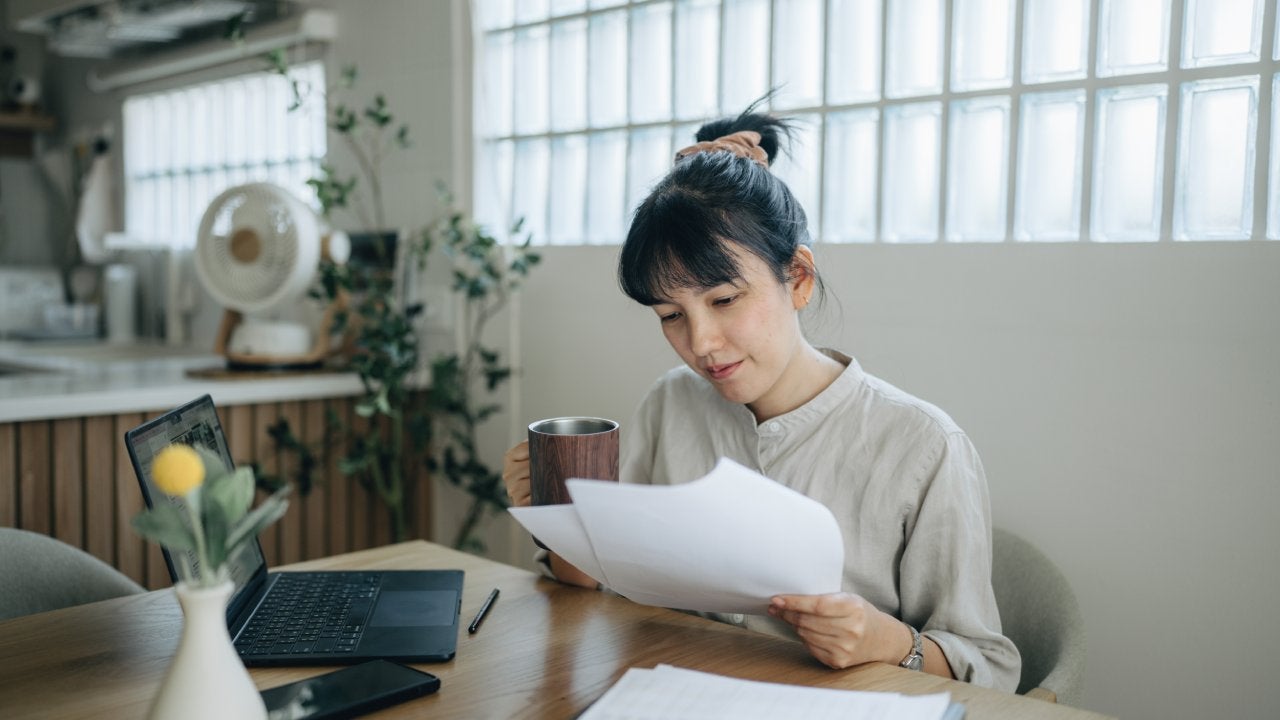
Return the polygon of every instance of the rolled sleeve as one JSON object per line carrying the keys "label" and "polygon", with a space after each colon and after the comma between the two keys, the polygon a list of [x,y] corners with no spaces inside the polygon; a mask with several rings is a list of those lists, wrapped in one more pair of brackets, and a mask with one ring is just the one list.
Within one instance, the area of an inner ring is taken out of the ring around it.
{"label": "rolled sleeve", "polygon": [[549,551],[540,547],[533,555],[533,559],[537,567],[539,572],[544,577],[553,580],[558,580],[551,569],[551,563]]}
{"label": "rolled sleeve", "polygon": [[974,684],[1013,692],[1018,685],[1021,663],[1017,648],[1002,634],[1000,618],[991,584],[992,552],[990,510],[983,466],[971,442],[961,431],[945,434],[935,451],[927,454],[921,475],[921,501],[914,522],[909,523],[900,572],[902,618],[940,645],[955,678]]}

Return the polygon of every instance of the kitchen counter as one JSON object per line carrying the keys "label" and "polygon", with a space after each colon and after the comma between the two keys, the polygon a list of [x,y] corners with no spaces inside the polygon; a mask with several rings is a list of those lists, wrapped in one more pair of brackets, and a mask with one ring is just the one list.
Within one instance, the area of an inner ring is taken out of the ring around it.
{"label": "kitchen counter", "polygon": [[191,377],[187,371],[222,368],[224,359],[200,348],[178,348],[157,344],[110,345],[102,342],[69,343],[0,341],[0,422],[9,422],[151,411],[175,407],[208,392],[219,406],[239,404],[352,396],[362,391],[356,374],[325,372],[219,379]]}

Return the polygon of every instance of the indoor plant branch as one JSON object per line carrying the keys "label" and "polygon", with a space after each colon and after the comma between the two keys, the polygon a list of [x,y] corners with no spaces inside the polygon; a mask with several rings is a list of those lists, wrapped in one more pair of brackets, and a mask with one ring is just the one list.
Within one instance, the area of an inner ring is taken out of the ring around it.
{"label": "indoor plant branch", "polygon": [[[412,466],[422,463],[433,477],[456,485],[471,497],[454,540],[455,547],[483,549],[476,532],[487,511],[506,508],[506,495],[500,476],[480,454],[477,430],[501,407],[488,398],[512,372],[500,362],[500,354],[482,345],[484,330],[539,259],[526,234],[522,243],[506,246],[460,210],[442,183],[438,195],[443,211],[436,221],[398,238],[400,262],[414,262],[421,272],[436,249],[452,266],[452,291],[461,303],[458,321],[459,344],[450,352],[433,354],[428,388],[414,385],[425,356],[416,324],[424,305],[407,299],[406,288],[396,288],[397,268],[322,263],[320,288],[312,295],[330,301],[344,293],[352,299],[350,310],[339,315],[336,330],[351,335],[350,369],[358,374],[363,388],[354,409],[369,424],[367,429],[336,421],[325,444],[349,447],[338,468],[370,489],[386,507],[394,539],[405,540],[411,519],[406,506],[417,478]],[[341,138],[355,164],[356,174],[344,178],[332,165],[322,164],[322,176],[308,180],[327,218],[340,208],[350,210],[367,229],[385,230],[383,162],[398,148],[409,148],[407,127],[396,123],[382,94],[377,95],[358,112],[338,101],[332,88],[324,96],[327,126]],[[271,55],[272,69],[289,79],[296,109],[308,99],[309,90],[290,77],[283,53]],[[272,433],[282,447],[308,455],[312,450],[292,437],[286,425],[278,425]],[[357,71],[346,67],[336,89],[353,87]],[[305,460],[298,467],[308,472],[319,464]],[[509,232],[513,239],[521,236],[519,221]],[[310,477],[301,477],[298,484],[309,487]]]}

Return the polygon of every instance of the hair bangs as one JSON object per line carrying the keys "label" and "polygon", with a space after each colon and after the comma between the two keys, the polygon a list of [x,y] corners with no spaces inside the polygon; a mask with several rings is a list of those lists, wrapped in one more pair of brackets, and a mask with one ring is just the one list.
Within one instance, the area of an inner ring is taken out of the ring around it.
{"label": "hair bangs", "polygon": [[719,214],[687,193],[677,191],[672,193],[655,193],[638,209],[619,262],[619,283],[625,294],[641,304],[652,305],[667,301],[675,289],[704,289],[738,281],[741,277],[741,268],[726,239],[728,229]]}

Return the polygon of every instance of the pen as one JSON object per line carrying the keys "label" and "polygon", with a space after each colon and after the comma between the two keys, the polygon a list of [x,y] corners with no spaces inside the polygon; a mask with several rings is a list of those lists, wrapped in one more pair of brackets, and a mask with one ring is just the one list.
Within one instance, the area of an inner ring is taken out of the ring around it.
{"label": "pen", "polygon": [[499,588],[494,588],[489,594],[475,617],[468,628],[469,633],[474,634],[478,629],[480,625],[485,618],[499,594]]}

